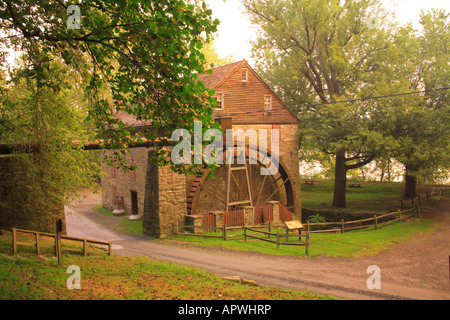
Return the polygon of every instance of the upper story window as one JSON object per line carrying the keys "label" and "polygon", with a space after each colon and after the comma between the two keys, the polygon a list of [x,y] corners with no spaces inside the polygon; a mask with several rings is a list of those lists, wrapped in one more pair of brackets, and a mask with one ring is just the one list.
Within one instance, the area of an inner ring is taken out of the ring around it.
{"label": "upper story window", "polygon": [[265,96],[264,97],[264,110],[267,111],[272,110],[272,97],[271,95],[267,95]]}
{"label": "upper story window", "polygon": [[215,97],[217,101],[216,111],[217,110],[223,110],[224,106],[223,93],[216,92]]}
{"label": "upper story window", "polygon": [[241,72],[241,81],[243,82],[247,82],[248,80],[248,71],[247,69],[243,69]]}

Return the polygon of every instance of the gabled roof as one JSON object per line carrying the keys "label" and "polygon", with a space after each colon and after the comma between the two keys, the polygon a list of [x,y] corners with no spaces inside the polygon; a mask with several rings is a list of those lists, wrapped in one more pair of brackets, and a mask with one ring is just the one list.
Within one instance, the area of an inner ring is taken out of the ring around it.
{"label": "gabled roof", "polygon": [[[279,102],[282,106],[282,110],[277,110],[273,112],[280,114],[280,113],[284,114],[290,118],[292,118],[293,123],[299,123],[300,121],[296,115],[292,112],[267,84],[256,72],[248,63],[246,60],[242,60],[230,64],[215,68],[209,71],[210,74],[206,73],[198,76],[198,81],[202,81],[206,88],[215,90],[219,88],[226,80],[232,76],[234,72],[244,68],[248,69],[260,82]],[[270,122],[272,120],[270,117],[266,120]],[[255,114],[262,111],[255,110]],[[235,116],[242,116],[239,113]]]}
{"label": "gabled roof", "polygon": [[[202,81],[206,88],[215,90],[221,86],[234,72],[243,68],[247,68],[266,88],[280,103],[283,107],[282,110],[278,110],[273,112],[285,119],[286,115],[288,118],[292,117],[291,123],[299,123],[300,121],[291,110],[289,110],[268,85],[261,78],[245,60],[239,61],[215,68],[204,74],[198,75],[197,81]],[[131,127],[142,127],[151,126],[152,122],[151,120],[143,121],[145,120],[137,120],[134,115],[119,111],[116,116],[125,124]],[[269,117],[266,120],[270,122],[273,118]],[[262,112],[260,110],[256,110],[254,114]],[[243,117],[253,117],[250,114]],[[240,114],[237,114],[236,116],[243,118]]]}
{"label": "gabled roof", "polygon": [[235,62],[230,64],[215,68],[210,70],[211,74],[202,74],[198,76],[198,81],[202,81],[206,88],[213,89],[217,87],[230,76],[232,72],[240,67],[246,60]]}

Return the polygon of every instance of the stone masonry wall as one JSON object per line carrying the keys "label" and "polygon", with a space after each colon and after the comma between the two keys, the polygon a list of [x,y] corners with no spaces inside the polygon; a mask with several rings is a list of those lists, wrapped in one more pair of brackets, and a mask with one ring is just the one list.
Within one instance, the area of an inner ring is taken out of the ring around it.
{"label": "stone masonry wall", "polygon": [[[43,199],[35,199],[36,195],[33,191],[32,187],[26,182],[26,168],[20,166],[20,162],[12,156],[0,156],[0,229],[7,230],[14,228],[44,232],[55,232],[55,219],[63,219],[63,231],[65,231],[65,227],[64,208],[63,204],[59,205],[55,205],[49,198]],[[35,206],[34,203],[40,203],[39,207]]]}
{"label": "stone masonry wall", "polygon": [[[102,168],[106,175],[102,179],[102,203],[103,207],[110,210],[119,209],[124,209],[126,215],[132,215],[131,191],[135,191],[137,193],[138,203],[138,209],[139,215],[142,215],[144,211],[145,187],[146,179],[147,159],[149,150],[145,148],[137,148],[131,149],[126,157],[127,163],[136,165],[137,169],[134,171],[124,172],[123,168],[115,168],[107,166],[103,161]],[[114,198],[114,194],[123,197],[123,204],[118,203]]]}
{"label": "stone masonry wall", "polygon": [[[142,218],[143,222],[143,229],[144,233],[159,238],[163,238],[174,233],[178,225],[184,224],[184,217],[186,213],[186,176],[175,173],[168,167],[158,167],[152,164],[148,160],[147,171],[147,175],[146,192],[144,214]],[[147,158],[150,159],[151,155]]]}

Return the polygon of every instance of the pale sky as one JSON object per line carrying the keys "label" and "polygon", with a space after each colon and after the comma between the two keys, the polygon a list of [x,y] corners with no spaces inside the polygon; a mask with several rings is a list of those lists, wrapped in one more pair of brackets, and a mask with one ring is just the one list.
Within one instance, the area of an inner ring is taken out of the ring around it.
{"label": "pale sky", "polygon": [[[218,29],[215,45],[217,52],[221,57],[232,56],[237,60],[245,59],[253,65],[251,57],[251,46],[250,41],[253,37],[254,29],[245,14],[243,14],[243,8],[239,0],[205,0],[209,7],[213,12],[213,17],[219,19],[221,22]],[[382,0],[384,7],[390,11],[394,11],[397,19],[401,23],[411,22],[416,23],[419,21],[420,13],[422,9],[426,12],[433,8],[438,9],[444,9],[450,13],[450,0]]]}
{"label": "pale sky", "polygon": [[[254,64],[251,58],[251,46],[250,41],[252,40],[255,28],[252,25],[245,14],[242,6],[239,0],[204,0],[213,11],[213,17],[219,19],[221,22],[218,29],[215,45],[218,54],[222,57],[233,56],[236,61],[246,59],[253,66]],[[418,22],[421,9],[428,12],[431,8],[444,9],[450,13],[450,0],[381,0],[390,11],[394,10],[398,21],[402,23],[411,22]],[[13,52],[8,60],[12,62],[18,54]]]}

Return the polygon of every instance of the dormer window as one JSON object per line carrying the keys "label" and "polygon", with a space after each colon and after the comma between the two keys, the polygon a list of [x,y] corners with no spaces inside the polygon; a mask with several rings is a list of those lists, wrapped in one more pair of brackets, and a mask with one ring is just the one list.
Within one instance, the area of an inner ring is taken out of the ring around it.
{"label": "dormer window", "polygon": [[217,110],[223,110],[224,106],[223,95],[223,93],[217,93],[216,92],[215,97],[217,101],[216,111]]}
{"label": "dormer window", "polygon": [[247,69],[243,69],[241,72],[241,81],[243,82],[247,82],[248,78],[248,71]]}
{"label": "dormer window", "polygon": [[272,110],[272,97],[271,95],[268,95],[264,96],[264,109],[265,111],[269,111]]}

